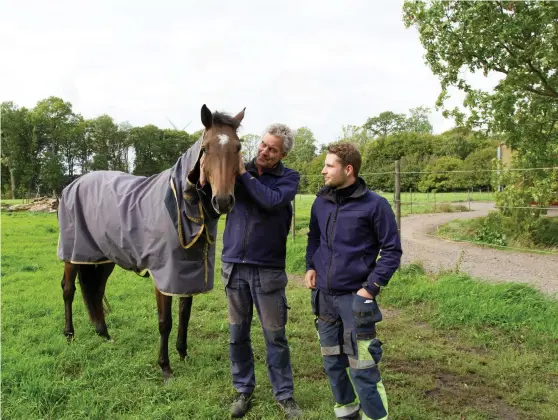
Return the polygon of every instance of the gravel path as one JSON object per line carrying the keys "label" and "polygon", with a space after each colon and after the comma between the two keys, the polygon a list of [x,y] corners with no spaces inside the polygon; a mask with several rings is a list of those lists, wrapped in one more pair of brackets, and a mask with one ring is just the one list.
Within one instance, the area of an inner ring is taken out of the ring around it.
{"label": "gravel path", "polygon": [[441,269],[454,269],[459,261],[459,270],[477,278],[495,282],[508,281],[526,283],[546,293],[558,293],[558,255],[524,253],[515,251],[506,251],[463,243],[452,242],[429,236],[435,233],[438,226],[455,219],[466,219],[484,216],[493,208],[493,203],[471,202],[471,212],[410,215],[401,219],[401,233],[403,245],[403,265],[416,261],[421,261],[428,272],[436,272]]}

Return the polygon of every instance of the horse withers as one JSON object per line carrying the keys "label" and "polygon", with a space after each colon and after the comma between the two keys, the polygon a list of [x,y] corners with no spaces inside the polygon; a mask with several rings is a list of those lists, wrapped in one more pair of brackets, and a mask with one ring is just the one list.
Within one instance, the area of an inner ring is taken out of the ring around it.
{"label": "horse withers", "polygon": [[[65,263],[62,284],[65,313],[64,333],[70,341],[74,336],[72,306],[77,275],[90,319],[95,326],[97,334],[110,340],[105,319],[104,300],[106,283],[116,265],[145,277],[151,277],[155,285],[160,338],[159,363],[166,381],[172,374],[168,354],[168,340],[172,326],[172,296],[180,297],[178,328],[176,347],[182,361],[187,356],[187,332],[194,295],[211,291],[213,284],[217,223],[220,215],[230,212],[234,205],[234,187],[238,170],[241,145],[237,131],[244,117],[244,109],[234,117],[218,112],[212,113],[204,104],[201,109],[201,120],[205,128],[202,136],[178,159],[173,167],[151,177],[137,176],[118,171],[96,171],[83,175],[63,189],[57,210],[60,229],[58,256]],[[208,181],[202,188],[199,183],[203,158],[203,176]]]}

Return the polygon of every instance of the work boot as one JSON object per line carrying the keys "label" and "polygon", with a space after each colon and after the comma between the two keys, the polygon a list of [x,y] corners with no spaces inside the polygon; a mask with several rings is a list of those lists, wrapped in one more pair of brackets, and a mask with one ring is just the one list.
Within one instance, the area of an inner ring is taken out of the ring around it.
{"label": "work boot", "polygon": [[361,419],[361,415],[359,411],[356,412],[348,416],[341,417],[340,419],[347,420],[357,420]]}
{"label": "work boot", "polygon": [[246,393],[239,393],[231,405],[230,410],[232,417],[237,418],[243,417],[248,411],[250,409],[250,405],[252,397],[252,394]]}
{"label": "work boot", "polygon": [[298,418],[302,415],[302,411],[292,397],[290,397],[285,399],[277,401],[279,405],[285,414],[287,418],[293,419]]}

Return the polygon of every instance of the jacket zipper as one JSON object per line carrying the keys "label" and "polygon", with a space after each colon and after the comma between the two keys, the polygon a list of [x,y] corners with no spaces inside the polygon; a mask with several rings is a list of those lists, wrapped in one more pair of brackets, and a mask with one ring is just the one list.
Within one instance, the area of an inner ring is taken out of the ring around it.
{"label": "jacket zipper", "polygon": [[330,240],[330,263],[328,268],[327,279],[327,288],[329,291],[330,287],[330,274],[333,261],[334,250],[333,249],[333,239],[335,227],[337,216],[339,209],[339,205],[337,205],[332,223],[331,231],[331,235],[327,234],[331,237]]}
{"label": "jacket zipper", "polygon": [[242,263],[245,263],[245,258],[247,242],[247,238],[249,229],[249,224],[251,217],[252,211],[250,211],[248,215],[248,219],[247,220],[245,234],[243,243],[242,258]]}

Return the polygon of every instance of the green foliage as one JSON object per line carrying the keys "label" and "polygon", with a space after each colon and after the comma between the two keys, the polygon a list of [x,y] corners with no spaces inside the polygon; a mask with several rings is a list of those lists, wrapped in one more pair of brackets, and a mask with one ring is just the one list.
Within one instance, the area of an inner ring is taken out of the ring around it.
{"label": "green foliage", "polygon": [[462,170],[463,162],[459,158],[453,157],[445,156],[426,166],[425,171],[429,173],[424,174],[418,186],[419,190],[423,192],[428,192],[432,191],[441,192],[459,189],[462,188],[459,173],[452,173],[452,171]]}
{"label": "green foliage", "polygon": [[504,216],[498,212],[491,212],[488,216],[469,220],[455,220],[441,226],[438,230],[438,235],[445,238],[463,241],[476,242],[497,247],[505,247],[520,248],[532,250],[552,251],[558,249],[558,217],[542,217],[535,220],[530,230],[525,230],[525,227],[516,223],[514,217]]}
{"label": "green foliage", "polygon": [[240,139],[242,143],[242,151],[243,157],[245,161],[249,161],[256,157],[257,155],[258,146],[260,142],[261,136],[254,134],[247,134],[243,136]]}
{"label": "green foliage", "polygon": [[508,237],[505,232],[503,220],[497,213],[491,213],[479,223],[478,229],[473,239],[477,241],[500,246],[508,246]]}
{"label": "green foliage", "polygon": [[[558,30],[558,2],[464,2],[455,0],[425,2],[405,1],[403,8],[405,25],[417,27],[422,45],[426,51],[426,60],[432,71],[440,80],[442,90],[437,103],[443,107],[449,87],[456,87],[467,94],[464,104],[469,113],[468,117],[458,109],[444,111],[444,115],[452,115],[458,124],[465,123],[470,127],[480,127],[500,138],[518,154],[513,164],[520,168],[535,168],[556,166],[558,159],[557,133],[558,129]],[[499,183],[505,186],[499,200],[520,207],[529,206],[533,199],[543,206],[548,204],[551,198],[548,192],[553,189],[556,198],[556,175],[542,170],[522,174],[510,174],[503,172]],[[502,77],[493,92],[486,92],[473,88],[466,80],[466,72],[498,73]],[[503,210],[503,214],[514,218],[515,222],[524,226],[524,233],[531,229],[534,221],[523,221],[539,217],[541,212]]]}
{"label": "green foliage", "polygon": [[387,111],[379,114],[378,116],[369,118],[368,119],[363,126],[367,130],[368,130],[373,137],[379,137],[386,136],[389,134],[400,132],[405,130],[406,118],[404,114],[398,114],[391,111]]}

